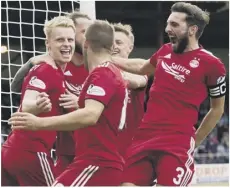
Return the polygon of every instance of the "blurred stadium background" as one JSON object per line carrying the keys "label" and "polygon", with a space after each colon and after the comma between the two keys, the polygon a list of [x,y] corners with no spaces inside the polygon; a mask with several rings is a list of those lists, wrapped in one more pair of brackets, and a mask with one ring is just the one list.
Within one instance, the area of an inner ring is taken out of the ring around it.
{"label": "blurred stadium background", "polygon": [[[164,43],[169,41],[164,31],[166,20],[170,12],[170,7],[175,2],[157,1],[110,1],[80,1],[1,1],[1,99],[1,143],[3,143],[10,131],[10,127],[7,124],[10,114],[16,110],[19,103],[20,94],[11,92],[10,87],[10,82],[19,68],[23,64],[31,57],[45,52],[44,41],[43,26],[45,19],[49,19],[55,16],[78,9],[88,14],[93,18],[102,19],[106,19],[110,22],[120,22],[132,25],[135,38],[135,48],[131,56],[132,57],[149,58],[156,49]],[[229,83],[229,76],[227,76],[227,94],[226,99],[225,112],[214,130],[195,152],[196,172],[193,181],[193,185],[222,186],[229,185]],[[227,69],[229,74],[229,2],[209,1],[205,2],[199,1],[192,2],[211,13],[211,21],[205,30],[203,35],[200,41],[201,45],[221,58]],[[198,127],[202,119],[208,111],[209,107],[209,102],[207,98],[200,108],[199,120],[196,127]],[[151,85],[153,78],[150,78],[148,87]],[[147,90],[146,101],[148,97],[148,89]]]}

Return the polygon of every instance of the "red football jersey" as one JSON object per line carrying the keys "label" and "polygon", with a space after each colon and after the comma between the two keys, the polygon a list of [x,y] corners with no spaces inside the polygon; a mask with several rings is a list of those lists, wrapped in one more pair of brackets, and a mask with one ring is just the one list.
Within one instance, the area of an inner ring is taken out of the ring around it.
{"label": "red football jersey", "polygon": [[118,151],[116,142],[119,129],[123,129],[125,122],[126,112],[128,97],[128,93],[126,87],[126,85],[118,68],[112,64],[108,62],[100,65],[92,71],[86,80],[82,91],[80,95],[79,102],[80,108],[84,108],[85,100],[92,99],[100,102],[104,104],[105,108],[100,117],[96,125],[93,125],[86,128],[80,129],[74,132],[74,135],[76,143],[76,155],[75,160],[82,160],[87,161],[89,160],[91,164],[95,161],[95,164],[102,166],[111,167],[121,169],[123,169],[123,160]]}
{"label": "red football jersey", "polygon": [[118,137],[118,147],[121,154],[123,157],[125,154],[127,149],[131,144],[134,133],[137,128],[140,124],[144,114],[144,103],[145,89],[143,88],[142,88],[134,90],[128,89],[128,99],[127,112],[126,123],[124,128],[120,133]]}
{"label": "red football jersey", "polygon": [[218,97],[223,96],[226,91],[226,84],[225,79],[226,71],[223,63],[211,53],[202,48],[180,54],[175,54],[172,50],[171,44],[165,44],[151,57],[150,62],[156,69],[154,74],[155,78],[150,90],[150,97],[148,103],[148,107],[143,119],[143,124],[147,123],[148,128],[173,130],[185,133],[194,134],[194,126],[197,122],[199,107],[200,105],[209,94],[212,97]]}
{"label": "red football jersey", "polygon": [[[66,68],[64,73],[65,77],[65,81],[66,89],[67,89],[72,93],[78,96],[79,96],[83,86],[83,83],[87,77],[89,73],[88,72],[84,67],[84,65],[78,66],[77,66],[71,62],[66,66]],[[75,144],[72,131],[59,131],[57,132],[56,151],[57,155],[75,155]]]}
{"label": "red football jersey", "polygon": [[[63,109],[59,105],[59,96],[65,92],[64,78],[64,74],[60,68],[56,69],[46,63],[42,63],[33,67],[30,71],[25,78],[22,87],[21,103],[22,101],[26,90],[34,90],[40,92],[45,92],[48,94],[52,104],[52,108],[50,112],[42,113],[37,116],[44,117],[60,115],[63,113]],[[15,130],[17,131],[12,131],[10,135],[8,136],[7,140],[4,144],[4,146],[11,147],[19,148],[25,150],[36,152],[49,152],[51,148],[52,148],[56,138],[56,131],[31,131]],[[18,110],[21,111],[21,106]]]}
{"label": "red football jersey", "polygon": [[65,80],[66,88],[72,93],[78,96],[79,96],[82,89],[83,84],[89,74],[87,70],[84,67],[84,65],[76,66],[74,63],[70,62],[66,67],[64,75],[65,75]]}

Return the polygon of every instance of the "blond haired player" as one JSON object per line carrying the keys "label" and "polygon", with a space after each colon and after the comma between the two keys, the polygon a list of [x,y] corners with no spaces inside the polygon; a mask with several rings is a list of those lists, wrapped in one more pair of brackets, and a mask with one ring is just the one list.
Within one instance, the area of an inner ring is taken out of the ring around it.
{"label": "blond haired player", "polygon": [[[34,66],[27,75],[24,80],[22,88],[21,103],[19,109],[20,112],[29,112],[35,114],[40,117],[45,117],[59,115],[63,113],[63,108],[59,106],[59,97],[65,92],[64,77],[63,71],[68,63],[71,59],[75,48],[75,27],[73,22],[71,19],[64,16],[60,16],[45,22],[44,31],[46,38],[46,47],[49,54],[55,61],[55,65],[51,65],[44,63]],[[30,131],[23,131],[13,130],[8,137],[5,143],[3,144],[1,153],[2,157],[1,159],[2,173],[2,186],[14,186],[18,185],[23,186],[51,186],[54,180],[53,169],[53,162],[50,156],[50,151],[56,139],[56,131],[40,131],[36,132]],[[36,102],[39,94],[45,92],[51,101],[48,101],[50,108],[46,109],[42,111],[41,108],[37,108]]]}
{"label": "blond haired player", "polygon": [[85,66],[90,73],[85,82],[79,98],[79,109],[73,112],[61,116],[41,118],[28,113],[16,113],[10,118],[10,123],[15,124],[14,129],[45,130],[75,130],[74,134],[76,145],[76,156],[74,160],[60,176],[55,181],[54,186],[116,186],[120,185],[123,166],[123,160],[117,149],[117,135],[124,126],[125,122],[128,95],[125,82],[122,77],[120,70],[111,63],[111,55],[114,42],[114,30],[111,25],[104,21],[96,21],[86,30],[86,38],[83,51]]}
{"label": "blond haired player", "polygon": [[[75,11],[67,15],[74,22],[76,30],[75,41],[75,51],[73,55],[70,63],[68,63],[64,71],[65,79],[66,92],[60,96],[59,103],[64,109],[64,113],[69,112],[78,108],[78,98],[82,89],[83,83],[88,75],[88,71],[84,68],[82,52],[82,46],[84,35],[86,30],[92,22],[89,16],[77,11]],[[56,148],[56,154],[57,158],[55,166],[55,175],[58,175],[65,170],[66,167],[71,163],[75,156],[75,144],[73,138],[73,132],[69,131],[60,131],[57,133]],[[31,67],[44,61],[51,65],[55,64],[54,59],[46,54],[33,57],[24,65],[20,68],[13,80],[11,86],[12,91],[18,92],[20,91],[23,79]],[[42,92],[42,96],[37,99],[37,106],[48,106],[42,104],[49,102],[49,98]]]}
{"label": "blond haired player", "polygon": [[[124,129],[120,133],[118,137],[118,147],[121,154],[125,157],[126,150],[130,145],[135,131],[139,125],[143,116],[144,112],[144,103],[145,87],[147,83],[147,77],[145,76],[136,75],[125,72],[123,72],[123,78],[128,81],[128,99],[127,112],[126,123]],[[134,45],[134,36],[132,32],[132,28],[130,25],[119,23],[115,23],[117,24],[113,24],[115,31],[115,42],[114,46],[113,57],[117,57],[128,58],[133,49]]]}

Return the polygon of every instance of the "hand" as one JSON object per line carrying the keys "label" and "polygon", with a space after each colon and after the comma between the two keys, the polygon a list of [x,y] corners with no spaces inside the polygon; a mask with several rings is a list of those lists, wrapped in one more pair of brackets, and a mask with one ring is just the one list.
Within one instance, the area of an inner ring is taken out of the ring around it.
{"label": "hand", "polygon": [[78,97],[70,92],[71,91],[66,90],[66,94],[62,94],[60,98],[59,97],[60,105],[61,106],[66,109],[71,108],[79,109],[77,108],[79,108],[78,101]]}
{"label": "hand", "polygon": [[42,122],[41,120],[42,118],[37,117],[32,114],[25,112],[17,112],[12,114],[10,120],[9,118],[8,124],[11,125],[12,130],[30,130],[34,131],[39,130],[40,127],[41,129]]}
{"label": "hand", "polygon": [[52,105],[50,99],[49,100],[49,95],[44,92],[40,92],[42,93],[39,93],[36,99],[36,104],[38,109],[40,113],[43,112],[47,112],[51,111],[52,107]]}
{"label": "hand", "polygon": [[54,59],[48,54],[42,54],[44,55],[40,55],[33,57],[30,59],[33,64],[36,65],[41,63],[42,62],[46,62],[46,63],[51,65],[55,67],[56,67]]}

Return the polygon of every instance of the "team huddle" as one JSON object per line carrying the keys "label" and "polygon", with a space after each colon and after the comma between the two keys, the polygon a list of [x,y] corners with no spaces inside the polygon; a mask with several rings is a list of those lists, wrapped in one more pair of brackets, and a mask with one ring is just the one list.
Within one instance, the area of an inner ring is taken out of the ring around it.
{"label": "team huddle", "polygon": [[[172,5],[165,30],[169,37],[170,43],[165,44],[147,60],[138,58],[130,59],[128,58],[134,47],[134,36],[130,25],[124,25],[120,23],[112,24],[106,21],[98,20],[93,21],[86,15],[79,12],[74,12],[64,16],[59,16],[45,22],[44,29],[47,53],[31,58],[18,72],[14,78],[11,87],[12,91],[21,92],[21,100],[18,112],[12,114],[9,120],[12,130],[2,148],[2,181],[2,186],[129,186],[188,186],[191,182],[194,172],[194,151],[213,129],[221,117],[224,110],[226,87],[225,77],[226,71],[223,63],[210,52],[199,45],[199,40],[205,27],[209,22],[209,14],[198,7],[189,3],[179,2]],[[200,104],[205,100],[209,95],[211,108],[196,131],[194,126],[197,122]],[[148,76],[154,74],[154,81],[151,87],[146,111],[144,114],[144,96]],[[55,163],[51,157],[50,152],[55,143],[57,159]]]}

